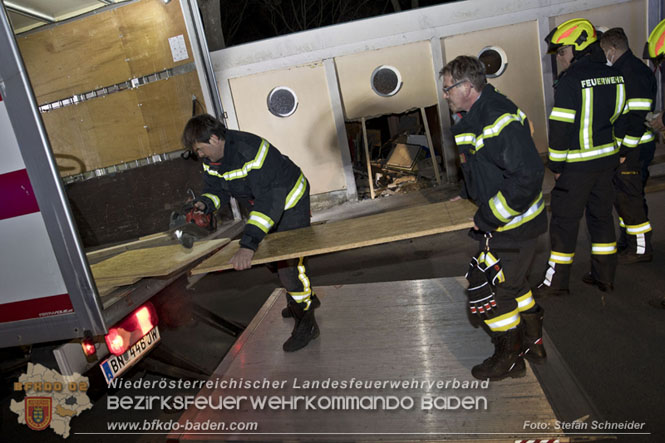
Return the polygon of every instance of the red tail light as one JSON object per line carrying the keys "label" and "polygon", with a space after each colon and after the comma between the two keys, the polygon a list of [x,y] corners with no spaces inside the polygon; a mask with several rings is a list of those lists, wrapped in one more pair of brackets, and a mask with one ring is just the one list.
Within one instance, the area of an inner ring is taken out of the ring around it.
{"label": "red tail light", "polygon": [[158,324],[158,318],[156,312],[152,303],[148,302],[135,311],[113,327],[109,329],[108,333],[105,337],[106,344],[110,352],[115,355],[122,355],[129,347],[135,343],[145,335]]}
{"label": "red tail light", "polygon": [[90,356],[95,354],[96,350],[95,345],[93,340],[89,338],[85,338],[81,343],[83,351],[86,356]]}

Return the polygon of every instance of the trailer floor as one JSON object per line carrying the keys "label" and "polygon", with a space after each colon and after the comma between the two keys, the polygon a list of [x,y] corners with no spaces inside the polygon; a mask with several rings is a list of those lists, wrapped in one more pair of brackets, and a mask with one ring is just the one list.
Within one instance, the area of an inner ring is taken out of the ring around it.
{"label": "trailer floor", "polygon": [[[372,440],[513,440],[517,438],[561,438],[563,433],[555,427],[556,417],[533,371],[529,366],[525,377],[478,385],[470,373],[470,368],[492,354],[493,347],[484,331],[470,327],[465,315],[466,298],[461,277],[320,287],[316,290],[323,306],[315,312],[322,335],[300,351],[285,354],[281,346],[293,326],[293,319],[283,319],[280,312],[284,306],[284,289],[275,290],[211,377],[211,382],[257,382],[257,388],[232,389],[229,385],[200,391],[198,397],[211,397],[216,404],[220,398],[277,397],[274,409],[252,405],[249,398],[227,410],[189,408],[180,418],[181,427],[195,423],[257,423],[257,428],[238,433],[226,431],[198,431],[177,436],[182,440],[278,440],[301,441],[324,440],[345,441]],[[339,388],[323,385],[317,389],[308,387],[308,383],[349,383],[355,387]],[[309,405],[303,400],[296,404],[280,401],[294,396],[310,398]],[[394,410],[383,407],[382,399],[388,399],[398,406]],[[545,430],[533,431],[528,423],[536,424]],[[333,396],[341,402],[331,407]]]}

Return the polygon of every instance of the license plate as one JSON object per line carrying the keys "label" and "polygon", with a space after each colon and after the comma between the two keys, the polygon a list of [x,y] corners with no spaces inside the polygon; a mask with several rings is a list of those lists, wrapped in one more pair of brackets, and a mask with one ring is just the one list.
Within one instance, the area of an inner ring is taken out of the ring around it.
{"label": "license plate", "polygon": [[113,355],[99,364],[103,373],[107,383],[123,373],[139,360],[160,341],[160,335],[157,325],[133,345],[123,354],[118,356]]}

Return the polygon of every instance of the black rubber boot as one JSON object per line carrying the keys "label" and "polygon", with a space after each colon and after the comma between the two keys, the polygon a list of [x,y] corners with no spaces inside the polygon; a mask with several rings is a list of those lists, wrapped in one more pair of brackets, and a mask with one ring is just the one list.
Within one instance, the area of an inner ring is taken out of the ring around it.
{"label": "black rubber boot", "polygon": [[492,381],[498,381],[508,377],[517,378],[525,375],[526,369],[524,361],[521,356],[522,340],[522,328],[520,324],[519,326],[504,332],[494,333],[492,340],[495,347],[495,351],[493,355],[480,364],[473,367],[471,372],[474,377],[481,380],[489,379]]}
{"label": "black rubber boot", "polygon": [[611,293],[614,289],[614,285],[612,283],[608,283],[602,282],[596,279],[591,272],[589,272],[583,276],[582,281],[586,284],[590,285],[595,286],[603,292]]}
{"label": "black rubber boot", "polygon": [[314,315],[314,311],[311,307],[306,312],[303,308],[302,304],[292,302],[287,306],[291,311],[292,316],[295,318],[296,322],[290,338],[283,344],[283,350],[286,352],[291,352],[296,351],[304,347],[312,340],[318,337],[320,332]]}
{"label": "black rubber boot", "polygon": [[[310,310],[312,309],[316,309],[320,307],[321,303],[316,294],[312,294],[311,298],[310,299]],[[293,316],[288,306],[288,299],[289,297],[287,293],[287,307],[284,308],[281,312],[282,317],[285,318],[289,318],[293,317]]]}
{"label": "black rubber boot", "polygon": [[546,358],[546,353],[542,339],[542,329],[544,314],[544,309],[536,304],[537,310],[531,313],[527,312],[519,313],[524,323],[523,331],[522,356],[526,358],[533,363],[539,364],[544,362]]}

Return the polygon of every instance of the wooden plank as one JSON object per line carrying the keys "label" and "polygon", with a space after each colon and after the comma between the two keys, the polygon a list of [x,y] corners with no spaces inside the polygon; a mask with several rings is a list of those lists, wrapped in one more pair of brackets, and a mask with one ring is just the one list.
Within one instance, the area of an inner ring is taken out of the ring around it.
{"label": "wooden plank", "polygon": [[[472,227],[476,207],[466,199],[453,202],[445,202],[404,209],[395,211],[288,231],[268,235],[261,243],[252,260],[252,264],[259,264],[356,248],[457,230]],[[223,270],[233,268],[228,262],[239,247],[238,241],[234,241],[220,251],[203,262],[192,270],[192,275]]]}
{"label": "wooden plank", "polygon": [[131,249],[136,249],[148,247],[153,244],[162,242],[170,238],[170,234],[166,232],[161,232],[142,237],[133,241],[123,243],[100,249],[92,251],[86,253],[86,256],[90,264],[98,263],[105,258],[112,256]]}
{"label": "wooden plank", "polygon": [[420,107],[421,115],[423,122],[427,139],[430,154],[433,166],[434,173],[436,177],[436,180],[439,185],[441,184],[441,180],[440,173],[433,144],[432,138],[425,109],[426,108]]}
{"label": "wooden plank", "polygon": [[375,197],[375,193],[373,183],[374,177],[372,171],[371,164],[371,160],[369,152],[368,140],[366,124],[364,116],[361,120],[363,134],[364,150],[368,173],[368,182],[370,190],[370,194],[372,201]]}
{"label": "wooden plank", "polygon": [[[133,250],[128,251],[91,266],[92,273],[97,283],[103,286],[120,286],[133,283],[137,278],[161,276],[165,276],[200,258],[214,250],[228,243],[229,239],[225,238],[198,242],[190,249],[186,249],[180,245],[173,245]],[[122,282],[122,278],[126,279],[127,283]]]}

